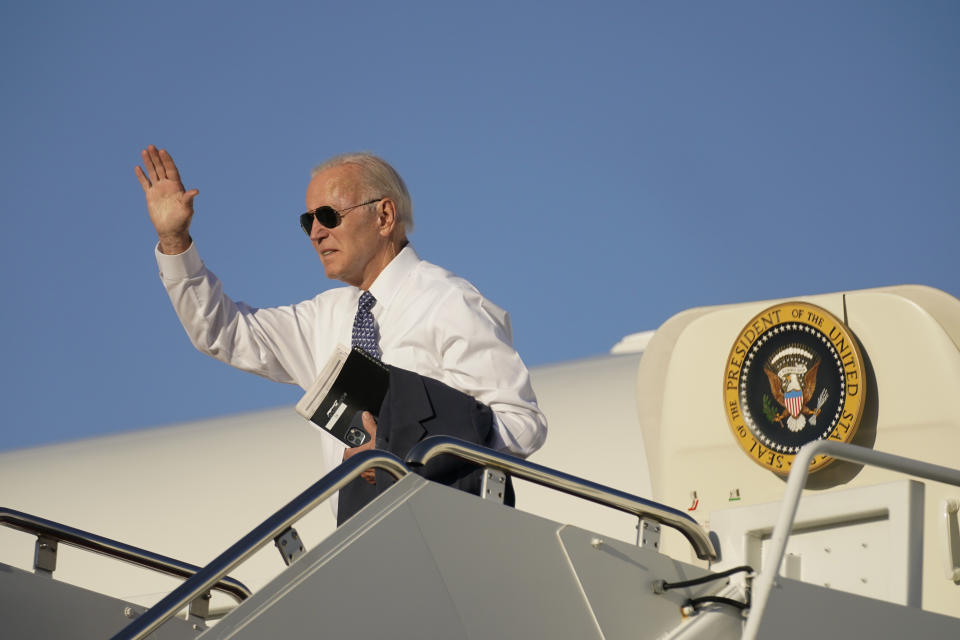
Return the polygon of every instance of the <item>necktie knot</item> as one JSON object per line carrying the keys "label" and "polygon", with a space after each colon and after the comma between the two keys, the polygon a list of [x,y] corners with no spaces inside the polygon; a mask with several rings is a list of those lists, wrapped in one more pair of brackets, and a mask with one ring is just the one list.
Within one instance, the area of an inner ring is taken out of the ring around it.
{"label": "necktie knot", "polygon": [[378,360],[383,356],[378,344],[378,337],[374,318],[371,310],[377,301],[369,291],[364,291],[360,296],[354,322],[352,334],[352,346],[359,347]]}
{"label": "necktie knot", "polygon": [[364,291],[360,297],[358,306],[358,310],[362,312],[369,312],[372,308],[376,302],[375,297],[368,291]]}

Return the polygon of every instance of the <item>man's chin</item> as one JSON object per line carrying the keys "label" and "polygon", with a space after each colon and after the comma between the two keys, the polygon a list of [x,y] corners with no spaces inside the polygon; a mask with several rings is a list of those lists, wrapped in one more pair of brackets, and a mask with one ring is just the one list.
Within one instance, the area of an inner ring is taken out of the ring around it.
{"label": "man's chin", "polygon": [[325,265],[324,268],[325,275],[328,279],[335,280],[339,280],[339,273],[333,269]]}
{"label": "man's chin", "polygon": [[323,264],[325,275],[328,279],[342,282],[345,284],[357,286],[354,281],[357,279],[350,276],[343,264],[334,259],[330,259],[332,256],[325,258],[321,256],[321,260]]}
{"label": "man's chin", "polygon": [[332,266],[324,265],[325,276],[331,280],[343,282],[345,284],[352,284],[348,280],[345,272]]}
{"label": "man's chin", "polygon": [[340,272],[335,263],[335,261],[331,260],[332,256],[326,257],[321,255],[320,259],[323,266],[326,277],[330,279],[337,279]]}

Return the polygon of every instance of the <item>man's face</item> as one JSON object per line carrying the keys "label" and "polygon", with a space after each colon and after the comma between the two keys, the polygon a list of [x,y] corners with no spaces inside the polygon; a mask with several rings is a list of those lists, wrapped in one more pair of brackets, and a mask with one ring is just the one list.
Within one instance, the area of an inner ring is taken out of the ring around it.
{"label": "man's face", "polygon": [[[357,287],[367,288],[379,272],[379,267],[373,263],[383,248],[384,240],[378,229],[376,204],[371,204],[345,213],[339,225],[331,229],[322,226],[314,218],[310,239],[324,266],[326,276]],[[355,165],[341,165],[321,172],[313,177],[306,190],[306,206],[308,211],[324,206],[330,206],[339,211],[364,202],[359,187],[360,168]]]}

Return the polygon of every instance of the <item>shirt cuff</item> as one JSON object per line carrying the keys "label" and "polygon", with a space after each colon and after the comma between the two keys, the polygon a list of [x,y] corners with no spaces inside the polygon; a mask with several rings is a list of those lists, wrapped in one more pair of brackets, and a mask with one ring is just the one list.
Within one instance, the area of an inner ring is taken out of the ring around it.
{"label": "shirt cuff", "polygon": [[159,242],[155,248],[155,254],[162,281],[174,282],[193,277],[201,273],[204,267],[203,262],[196,249],[195,243],[191,242],[190,247],[181,254],[171,255],[162,253],[159,249]]}

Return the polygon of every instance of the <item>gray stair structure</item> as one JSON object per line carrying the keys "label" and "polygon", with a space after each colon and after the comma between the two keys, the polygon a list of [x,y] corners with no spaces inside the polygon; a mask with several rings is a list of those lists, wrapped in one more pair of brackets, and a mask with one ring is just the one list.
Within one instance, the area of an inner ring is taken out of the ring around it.
{"label": "gray stair structure", "polygon": [[[57,580],[46,575],[26,571],[0,563],[0,637],[11,640],[76,640],[109,638],[130,623],[131,619],[145,611],[143,607]],[[158,640],[187,640],[195,638],[202,627],[191,621],[173,618],[152,636]]]}
{"label": "gray stair structure", "polygon": [[655,596],[651,587],[656,579],[687,580],[709,572],[620,541],[602,540],[588,531],[564,525],[408,475],[200,637],[206,639],[281,637],[289,639],[322,637],[465,638],[617,638],[658,637],[684,622],[680,607],[689,596],[715,592],[724,581]]}
{"label": "gray stair structure", "polygon": [[[726,579],[657,594],[654,583],[685,581],[709,574],[709,570],[681,562],[657,552],[536,516],[408,475],[202,635],[199,640],[216,640],[279,637],[292,640],[321,637],[449,639],[523,638],[740,639],[744,622],[740,610],[725,604],[707,605],[695,612],[684,606],[690,598],[720,594],[741,602],[746,596]],[[828,637],[931,638],[960,637],[960,619],[781,578],[771,594],[758,638]]]}
{"label": "gray stair structure", "polygon": [[[196,638],[200,640],[272,638],[525,638],[582,638],[671,640],[803,637],[960,638],[960,619],[780,577],[750,581],[741,567],[717,576],[692,556],[715,558],[716,550],[696,523],[683,513],[677,523],[689,529],[690,563],[660,553],[656,545],[635,545],[515,509],[429,481],[406,471],[399,461],[371,451],[356,457],[297,497],[201,570],[164,559],[163,568],[193,575],[146,614],[128,603],[52,579],[53,562],[38,561],[35,574],[0,564],[0,638],[36,638]],[[251,597],[242,585],[219,581],[225,573],[265,542],[290,534],[289,526],[370,465],[394,466],[399,481],[311,550],[284,557],[289,566]],[[642,509],[638,525],[643,526],[648,516],[674,522],[669,508],[574,479],[535,465],[499,461],[533,481],[552,474],[557,489],[595,500],[609,492],[608,505]],[[216,584],[235,593],[242,602],[218,623],[205,630],[195,620],[163,619]],[[19,524],[78,542],[80,532],[88,544],[106,545],[106,540],[53,523],[10,512]],[[148,552],[111,542],[112,548],[159,562]],[[778,567],[781,549],[772,548],[767,566]],[[751,604],[754,610],[746,624],[740,605]],[[791,499],[783,501],[781,520],[790,512]],[[484,454],[487,462],[497,463],[500,454]],[[693,585],[663,585],[712,578]],[[761,595],[759,584],[773,585]]]}

